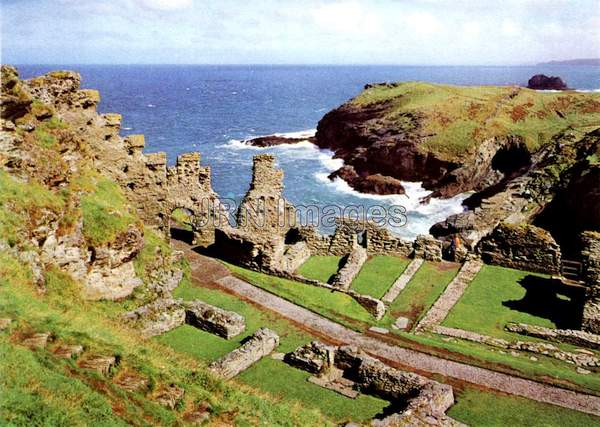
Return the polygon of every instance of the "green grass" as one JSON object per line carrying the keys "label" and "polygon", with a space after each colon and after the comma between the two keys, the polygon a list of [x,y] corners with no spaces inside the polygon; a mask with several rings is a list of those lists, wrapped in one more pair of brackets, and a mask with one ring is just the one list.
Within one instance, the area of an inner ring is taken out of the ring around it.
{"label": "green grass", "polygon": [[523,398],[486,392],[469,388],[456,394],[456,404],[449,409],[447,414],[459,421],[471,426],[501,427],[510,426],[549,427],[565,427],[600,426],[600,418],[576,411]]}
{"label": "green grass", "polygon": [[577,304],[564,295],[552,288],[550,283],[542,275],[485,264],[443,323],[446,326],[458,328],[506,339],[516,339],[520,336],[504,331],[505,323],[512,322],[525,323],[552,328],[561,327],[568,327],[576,322],[577,310]]}
{"label": "green grass", "polygon": [[369,295],[379,299],[383,297],[386,292],[406,268],[411,260],[394,256],[384,255],[379,255],[371,258],[364,264],[359,273],[352,283],[351,288],[359,293]]}
{"label": "green grass", "polygon": [[425,314],[442,293],[458,271],[459,266],[455,264],[425,261],[419,269],[394,301],[389,307],[388,311],[390,315],[394,320],[400,316],[407,317],[411,321],[408,328],[412,328]]}
{"label": "green grass", "polygon": [[389,405],[389,402],[372,396],[361,394],[355,399],[349,399],[333,391],[325,389],[308,382],[309,373],[301,370],[290,367],[283,362],[268,358],[264,358],[254,366],[240,374],[239,379],[247,384],[258,387],[282,400],[297,400],[307,407],[318,409],[326,415],[340,423],[351,422],[367,422]]}
{"label": "green grass", "polygon": [[105,178],[100,178],[97,181],[93,192],[82,197],[81,200],[81,206],[83,214],[83,233],[89,244],[96,245],[101,245],[108,242],[114,241],[117,236],[127,230],[129,226],[136,223],[137,219],[130,210],[125,197],[117,184]]}
{"label": "green grass", "polygon": [[[246,320],[246,330],[234,339],[228,340],[189,326],[180,327],[154,339],[168,345],[179,351],[208,362],[216,359],[240,346],[242,340],[261,327],[266,326],[277,332],[280,337],[280,344],[276,351],[281,352],[288,352],[317,338],[297,327],[291,322],[268,311],[259,309],[255,306],[218,290],[191,284],[189,280],[184,279],[173,295],[186,300],[199,299],[225,309],[234,311],[244,316]],[[303,406],[316,409],[339,422],[346,421],[362,422],[370,419],[388,405],[386,401],[369,396],[362,395],[352,400],[308,382],[309,373],[290,367],[284,363],[270,358],[265,358],[238,376],[242,382],[271,394],[280,400],[301,402]]]}
{"label": "green grass", "polygon": [[228,268],[236,275],[252,284],[272,293],[355,330],[363,330],[365,326],[374,324],[375,320],[365,309],[352,298],[346,294],[302,283],[280,278],[249,270],[227,263]]}
{"label": "green grass", "polygon": [[535,91],[521,88],[515,96],[512,87],[488,86],[458,86],[434,84],[422,82],[405,82],[390,86],[375,86],[365,90],[352,100],[351,104],[362,106],[378,103],[388,102],[383,118],[392,124],[408,131],[406,114],[416,114],[423,117],[423,130],[433,135],[422,146],[427,149],[449,160],[469,154],[474,146],[492,137],[514,135],[521,136],[531,151],[551,141],[552,137],[569,128],[587,131],[600,127],[600,94],[568,91],[556,93]]}
{"label": "green grass", "polygon": [[307,278],[317,280],[327,284],[331,278],[337,273],[341,257],[335,256],[311,256],[296,272]]}
{"label": "green grass", "polygon": [[176,209],[172,212],[171,217],[172,221],[176,224],[176,226],[180,228],[185,230],[192,231],[191,218],[189,214],[185,210],[181,209]]}

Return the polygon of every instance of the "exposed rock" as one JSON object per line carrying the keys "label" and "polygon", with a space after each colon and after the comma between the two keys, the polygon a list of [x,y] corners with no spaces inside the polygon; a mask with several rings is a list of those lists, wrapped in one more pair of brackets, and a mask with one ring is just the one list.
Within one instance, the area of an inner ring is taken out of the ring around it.
{"label": "exposed rock", "polygon": [[404,317],[398,317],[395,322],[392,326],[394,329],[405,330],[408,326],[410,320],[408,318]]}
{"label": "exposed rock", "polygon": [[0,331],[2,331],[8,329],[12,322],[12,319],[8,318],[0,318]]}
{"label": "exposed rock", "polygon": [[292,273],[298,269],[302,264],[310,258],[311,254],[310,250],[306,242],[298,242],[291,245],[287,246],[283,255],[281,266],[281,270]]}
{"label": "exposed rock", "polygon": [[26,114],[28,108],[33,100],[31,94],[24,89],[18,75],[17,71],[14,67],[7,65],[2,65],[0,70],[1,76],[0,80],[1,82],[0,113],[0,118],[13,120]]}
{"label": "exposed rock", "polygon": [[148,379],[142,376],[138,373],[134,371],[128,370],[124,370],[119,372],[117,376],[113,379],[113,383],[120,387],[120,388],[132,393],[138,393],[146,391],[149,387],[150,383]]}
{"label": "exposed rock", "polygon": [[268,147],[281,145],[286,144],[293,144],[306,141],[314,142],[315,138],[311,136],[303,138],[287,137],[282,136],[278,135],[267,135],[269,136],[264,136],[250,139],[243,141],[246,144],[258,147]]}
{"label": "exposed rock", "polygon": [[365,176],[360,176],[356,171],[352,165],[346,165],[335,171],[328,176],[330,180],[334,180],[336,178],[340,178],[347,182],[352,188],[362,193],[385,195],[394,194],[404,194],[405,190],[401,180],[399,180],[390,176],[383,175],[379,173]]}
{"label": "exposed rock", "polygon": [[83,353],[84,349],[83,345],[71,344],[62,344],[55,348],[53,352],[57,357],[65,359],[70,359],[78,357],[79,355]]}
{"label": "exposed rock", "polygon": [[542,90],[566,90],[567,86],[565,82],[559,77],[553,76],[550,77],[543,74],[537,74],[530,78],[527,86],[529,89]]}
{"label": "exposed rock", "polygon": [[389,330],[385,328],[373,326],[368,329],[371,333],[372,332],[379,334],[383,334],[384,335],[389,334]]}
{"label": "exposed rock", "polygon": [[228,339],[236,336],[245,330],[245,321],[244,317],[234,312],[224,310],[198,300],[185,303],[185,319],[186,323],[222,337]]}
{"label": "exposed rock", "polygon": [[34,333],[27,335],[21,340],[21,344],[26,347],[32,350],[37,349],[42,349],[46,347],[49,339],[51,338],[51,334],[48,332],[44,332],[40,333]]}
{"label": "exposed rock", "polygon": [[283,360],[290,365],[312,373],[320,373],[326,365],[332,363],[337,348],[333,346],[328,346],[318,341],[314,341],[298,348],[288,354],[287,352]]}
{"label": "exposed rock", "polygon": [[114,356],[94,355],[90,355],[78,361],[78,366],[83,369],[92,370],[96,371],[101,374],[107,376],[111,373],[112,368],[116,365],[116,359]]}
{"label": "exposed rock", "polygon": [[246,339],[242,346],[213,362],[209,365],[209,369],[215,374],[221,377],[228,379],[234,377],[245,370],[253,364],[257,362],[263,357],[271,353],[279,344],[279,336],[271,330],[266,328],[261,328],[252,335]]}
{"label": "exposed rock", "polygon": [[184,397],[185,393],[185,389],[181,387],[174,384],[169,385],[160,387],[157,391],[155,395],[155,399],[157,403],[170,409],[175,409],[182,401]]}

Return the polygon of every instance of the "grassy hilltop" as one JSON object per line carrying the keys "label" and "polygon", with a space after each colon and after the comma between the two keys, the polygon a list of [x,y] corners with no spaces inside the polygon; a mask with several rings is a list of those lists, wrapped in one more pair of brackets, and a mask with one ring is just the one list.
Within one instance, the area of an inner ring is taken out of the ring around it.
{"label": "grassy hilltop", "polygon": [[552,136],[568,129],[583,133],[600,127],[600,94],[571,91],[555,92],[542,92],[519,87],[499,86],[457,86],[415,82],[372,85],[348,103],[357,107],[367,107],[376,104],[385,104],[383,120],[402,129],[410,128],[411,122],[407,114],[417,114],[422,117],[423,134],[430,135],[422,147],[448,160],[468,153],[470,149],[488,138],[507,135],[514,135],[522,137],[530,151],[535,151],[550,140]]}

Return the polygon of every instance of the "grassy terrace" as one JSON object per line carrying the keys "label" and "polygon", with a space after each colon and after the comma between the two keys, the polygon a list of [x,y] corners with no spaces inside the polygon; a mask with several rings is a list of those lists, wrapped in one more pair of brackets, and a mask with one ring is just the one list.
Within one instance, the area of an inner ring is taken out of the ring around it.
{"label": "grassy terrace", "polygon": [[[537,361],[531,361],[526,354],[516,357],[509,354],[503,354],[485,345],[456,339],[446,340],[441,336],[433,334],[416,335],[390,328],[396,318],[388,313],[378,322],[359,306],[353,306],[349,312],[346,308],[353,299],[337,298],[346,296],[312,286],[267,275],[228,265],[236,275],[253,284],[311,310],[333,321],[363,332],[370,326],[376,325],[391,329],[388,339],[400,346],[414,348],[449,359],[520,375],[527,378],[555,379],[559,383],[566,387],[600,394],[600,375],[583,375],[576,372],[573,366],[552,358],[540,356]],[[458,266],[451,267],[447,264],[441,268],[434,263],[425,263],[400,295],[394,304],[406,304],[409,308],[412,296],[403,292],[412,292],[421,299],[423,307],[427,304],[432,304],[455,274]],[[469,315],[471,319],[480,320],[482,307],[487,307],[492,303],[486,300],[484,305],[479,305],[479,310],[473,310]],[[421,290],[422,286],[429,287],[431,291]],[[490,318],[484,321],[495,323],[491,315]],[[509,273],[514,270],[506,269]]]}
{"label": "grassy terrace", "polygon": [[[241,341],[262,326],[266,326],[276,331],[280,337],[280,345],[276,351],[281,352],[288,352],[317,338],[299,328],[292,323],[268,311],[261,310],[249,303],[215,289],[199,286],[193,286],[185,279],[175,291],[175,296],[185,300],[198,299],[241,314],[245,317],[247,327],[244,333],[232,340],[228,340],[186,325],[156,338],[159,342],[168,345],[180,352],[188,354],[203,361],[211,361],[238,347]],[[372,418],[388,406],[388,401],[361,394],[356,400],[349,399],[334,392],[307,382],[309,373],[290,367],[281,361],[265,358],[240,375],[238,379],[251,386],[269,393],[279,400],[299,401],[306,407],[316,409],[338,422],[350,421],[361,422]]]}
{"label": "grassy terrace", "polygon": [[317,280],[327,284],[331,278],[336,274],[342,257],[334,256],[312,256],[296,271],[298,273],[307,278]]}
{"label": "grassy terrace", "polygon": [[[520,336],[504,331],[504,325],[508,322],[519,322],[554,328],[577,328],[578,308],[576,302],[572,301],[566,289],[557,287],[545,276],[501,267],[485,265],[467,289],[456,305],[450,312],[444,323],[446,326],[459,328],[506,339],[516,339]],[[484,308],[486,315],[481,315]]]}
{"label": "grassy terrace", "polygon": [[258,287],[304,307],[355,330],[363,330],[366,325],[373,325],[376,321],[369,313],[352,298],[346,294],[306,284],[271,276],[228,264],[225,265],[237,276]]}
{"label": "grassy terrace", "polygon": [[424,117],[423,124],[425,131],[433,135],[422,147],[449,159],[469,154],[469,149],[483,141],[494,136],[515,135],[521,136],[531,151],[550,141],[552,136],[570,127],[583,131],[597,128],[600,121],[600,94],[571,92],[542,92],[521,88],[516,91],[511,87],[489,86],[474,86],[470,87],[434,84],[419,82],[406,82],[391,86],[374,86],[364,91],[352,100],[352,104],[362,106],[376,103],[389,102],[384,118],[400,128],[409,130],[412,125],[406,114],[416,113]]}
{"label": "grassy terrace", "polygon": [[364,294],[370,295],[376,298],[380,299],[392,285],[396,279],[400,276],[410,262],[409,259],[386,255],[379,255],[371,258],[365,263],[357,276],[352,283],[351,288],[357,292]]}
{"label": "grassy terrace", "polygon": [[394,320],[398,317],[402,316],[410,319],[409,330],[421,319],[445,289],[456,274],[460,266],[452,263],[437,263],[425,261],[396,299],[388,308],[388,313]]}
{"label": "grassy terrace", "polygon": [[556,426],[563,427],[596,426],[600,425],[600,418],[579,412],[518,397],[508,396],[468,388],[454,393],[457,403],[448,410],[448,415],[468,425],[475,426],[497,427],[514,426],[543,427]]}

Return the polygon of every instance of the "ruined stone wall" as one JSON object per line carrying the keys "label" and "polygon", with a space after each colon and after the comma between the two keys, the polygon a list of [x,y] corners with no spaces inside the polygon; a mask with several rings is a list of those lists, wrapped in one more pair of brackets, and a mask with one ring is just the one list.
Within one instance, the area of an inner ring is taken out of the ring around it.
{"label": "ruined stone wall", "polygon": [[232,378],[245,370],[265,356],[271,353],[279,344],[279,336],[273,331],[267,328],[260,328],[251,336],[238,348],[227,354],[209,365],[209,369],[217,375],[226,379]]}
{"label": "ruined stone wall", "polygon": [[600,233],[589,231],[582,233],[582,241],[583,245],[582,256],[582,277],[587,287],[586,294],[586,300],[583,311],[582,329],[593,334],[600,334]]}
{"label": "ruined stone wall", "polygon": [[343,261],[344,263],[337,273],[334,277],[332,283],[333,286],[346,290],[350,288],[351,283],[358,274],[363,265],[367,260],[368,256],[365,248],[356,245]]}
{"label": "ruined stone wall", "polygon": [[277,236],[283,237],[296,222],[296,213],[294,207],[286,201],[283,195],[283,170],[275,168],[275,159],[272,154],[254,155],[252,179],[249,190],[240,204],[237,215],[237,225],[239,229],[257,237],[270,238]]}
{"label": "ruined stone wall", "polygon": [[551,274],[560,274],[561,258],[560,247],[547,231],[529,224],[516,225],[501,223],[487,236],[480,240],[477,250],[485,263],[499,265],[506,267]]}
{"label": "ruined stone wall", "polygon": [[360,245],[366,248],[369,255],[382,254],[396,254],[404,256],[409,256],[412,252],[412,242],[404,240],[393,235],[389,230],[370,221],[363,221],[347,218],[336,218],[336,230],[331,238],[328,250],[329,254],[342,256],[351,252],[356,245]]}
{"label": "ruined stone wall", "polygon": [[332,236],[326,236],[319,233],[316,227],[310,226],[306,226],[304,227],[299,227],[298,230],[300,240],[306,243],[312,255],[328,255],[330,254],[329,250],[331,243]]}

